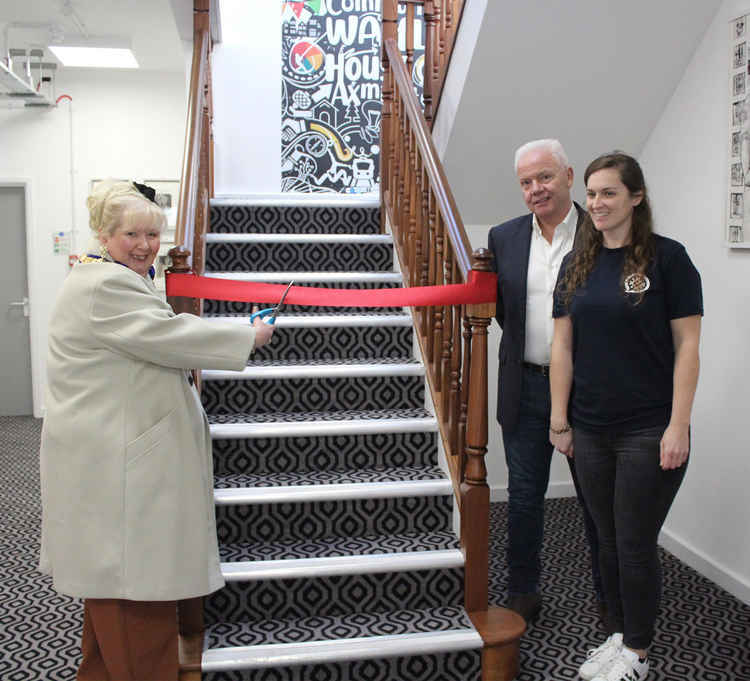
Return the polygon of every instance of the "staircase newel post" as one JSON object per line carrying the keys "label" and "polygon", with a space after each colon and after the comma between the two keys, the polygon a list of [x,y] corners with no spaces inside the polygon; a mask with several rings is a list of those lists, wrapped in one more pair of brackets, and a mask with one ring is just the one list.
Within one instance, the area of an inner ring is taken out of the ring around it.
{"label": "staircase newel post", "polygon": [[[384,71],[383,84],[383,101],[381,119],[381,132],[380,147],[381,151],[380,190],[381,207],[389,206],[393,207],[392,185],[393,171],[393,156],[391,147],[394,89],[393,75],[385,47],[385,42],[388,38],[397,40],[397,27],[398,15],[397,0],[384,0],[382,7],[382,26],[381,59]],[[381,209],[381,232],[386,233],[386,211]],[[391,213],[395,220],[395,211],[391,210]]]}
{"label": "staircase newel post", "polygon": [[[485,458],[488,439],[488,328],[493,312],[494,304],[468,304],[466,312],[471,330],[471,354],[467,410],[465,475],[461,485],[461,537],[466,553],[466,566],[465,589],[466,609],[470,612],[487,610],[488,600],[489,495]],[[485,248],[474,251],[474,269],[480,271],[491,271],[491,255]]]}
{"label": "staircase newel post", "polygon": [[[188,262],[191,252],[179,246],[177,246],[169,250],[168,254],[172,263],[170,267],[166,270],[167,274],[192,274],[193,272]],[[188,297],[176,296],[168,296],[167,301],[172,307],[175,314],[188,313],[195,314],[196,299]]]}

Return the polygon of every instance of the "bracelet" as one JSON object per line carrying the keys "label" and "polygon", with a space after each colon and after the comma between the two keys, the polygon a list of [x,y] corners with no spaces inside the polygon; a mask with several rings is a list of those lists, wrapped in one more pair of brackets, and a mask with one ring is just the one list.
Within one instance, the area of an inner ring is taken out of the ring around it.
{"label": "bracelet", "polygon": [[555,429],[550,426],[549,430],[552,434],[556,435],[560,435],[571,431],[571,426],[567,423],[563,428],[559,429]]}

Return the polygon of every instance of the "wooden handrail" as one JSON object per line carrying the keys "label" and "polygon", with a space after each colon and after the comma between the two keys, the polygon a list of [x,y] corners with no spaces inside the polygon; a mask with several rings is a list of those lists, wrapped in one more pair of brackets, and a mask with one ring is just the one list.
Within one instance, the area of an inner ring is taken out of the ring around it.
{"label": "wooden handrail", "polygon": [[[167,272],[203,274],[205,254],[205,237],[209,223],[209,199],[213,194],[213,177],[212,102],[210,60],[212,46],[210,23],[211,0],[194,0],[194,39],[185,137],[174,247],[169,252],[172,263]],[[181,600],[178,607],[180,636],[179,642],[180,668],[179,681],[201,681],[200,665],[203,646],[203,597]],[[200,299],[170,296],[168,301],[176,313],[201,314],[202,303]],[[199,389],[198,373],[194,372],[196,383]]]}
{"label": "wooden handrail", "polygon": [[[439,285],[466,282],[471,271],[492,271],[491,254],[483,247],[473,252],[429,130],[435,86],[440,73],[438,51],[446,66],[450,55],[443,56],[445,33],[436,31],[436,24],[463,4],[463,0],[384,0],[382,58],[384,70],[381,134],[381,224],[384,231],[390,226],[405,283],[412,286]],[[489,509],[490,501],[485,460],[488,438],[488,328],[495,313],[495,303],[458,306],[413,308],[415,331],[425,365],[427,379],[460,514],[461,542],[465,554],[464,595],[465,607],[483,639],[482,674],[483,681],[507,681],[516,677],[519,669],[519,639],[525,629],[523,618],[509,610],[488,606]],[[413,34],[408,25],[414,18],[413,6],[423,4],[426,24],[424,114],[398,47],[398,6],[407,2],[406,63],[413,65]]]}
{"label": "wooden handrail", "polygon": [[[194,40],[186,127],[175,236],[175,247],[168,252],[173,262],[168,272],[202,274],[205,260],[205,234],[208,230],[209,216],[209,199],[213,194],[212,101],[210,63],[211,43],[209,14],[210,10],[210,0],[194,0]],[[201,300],[192,298],[170,297],[169,301],[176,312],[188,312],[201,315]]]}
{"label": "wooden handrail", "polygon": [[465,0],[398,0],[399,5],[406,8],[406,20],[404,42],[407,70],[410,74],[414,63],[414,45],[415,7],[421,7],[423,15],[425,52],[423,86],[424,114],[428,127],[432,127],[441,100],[442,92],[449,67],[463,11]]}
{"label": "wooden handrail", "polygon": [[[437,285],[466,282],[472,269],[491,270],[490,255],[484,248],[473,253],[446,176],[399,50],[396,37],[397,0],[385,0],[383,21],[383,53],[384,75],[381,153],[381,183],[382,199],[406,281],[410,285]],[[484,458],[486,452],[488,423],[487,350],[487,328],[494,313],[494,304],[455,306],[416,309],[414,315],[437,419],[461,514],[462,532],[461,540],[466,553],[466,608],[472,611],[487,610],[487,569],[489,534],[489,495]]]}

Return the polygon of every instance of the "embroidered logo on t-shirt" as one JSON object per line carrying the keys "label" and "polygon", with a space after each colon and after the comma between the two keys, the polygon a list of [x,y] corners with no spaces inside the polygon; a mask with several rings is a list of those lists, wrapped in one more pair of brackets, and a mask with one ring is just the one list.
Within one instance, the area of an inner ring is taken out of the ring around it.
{"label": "embroidered logo on t-shirt", "polygon": [[648,290],[650,286],[650,281],[646,275],[639,273],[635,273],[626,277],[624,281],[624,289],[626,293],[642,293]]}

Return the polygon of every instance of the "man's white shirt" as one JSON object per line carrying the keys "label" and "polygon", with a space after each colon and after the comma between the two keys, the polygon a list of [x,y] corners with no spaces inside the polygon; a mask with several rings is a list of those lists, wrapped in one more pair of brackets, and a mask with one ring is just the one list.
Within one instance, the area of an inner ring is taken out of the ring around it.
{"label": "man's white shirt", "polygon": [[525,339],[524,361],[547,366],[550,362],[550,349],[554,325],[552,316],[553,296],[562,259],[572,248],[575,235],[578,216],[576,206],[571,203],[571,208],[561,224],[555,228],[552,242],[548,243],[544,237],[535,214],[532,219],[532,232],[528,266],[527,283]]}

